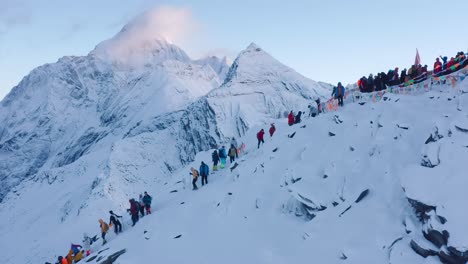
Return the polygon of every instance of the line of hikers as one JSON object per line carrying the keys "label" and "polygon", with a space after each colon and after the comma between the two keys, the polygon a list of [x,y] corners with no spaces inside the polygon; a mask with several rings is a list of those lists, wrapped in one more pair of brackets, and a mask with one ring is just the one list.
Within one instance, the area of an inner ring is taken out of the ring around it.
{"label": "line of hikers", "polygon": [[[428,71],[428,66],[416,63],[407,69],[403,69],[400,74],[398,66],[394,70],[390,70],[386,73],[382,72],[376,75],[370,74],[367,78],[364,76],[358,80],[357,84],[361,93],[369,93],[384,90],[389,86],[401,85],[413,81],[410,83],[418,83],[426,80],[428,76],[432,76],[437,77],[452,73],[467,66],[468,66],[468,61],[463,51],[457,53],[457,55],[449,60],[446,56],[438,58],[435,60],[433,71]],[[442,59],[442,62],[439,60]]]}
{"label": "line of hikers", "polygon": [[[230,142],[231,146],[227,152],[225,146],[223,146],[217,150],[214,150],[212,154],[213,171],[218,171],[218,164],[220,164],[220,168],[223,169],[225,168],[227,156],[230,158],[230,163],[232,164],[238,156],[240,151],[238,144],[235,138],[233,137]],[[198,171],[195,168],[191,167],[191,172],[188,174],[192,175],[192,182],[193,190],[198,190],[197,181],[200,175],[202,179],[202,186],[208,184],[209,166],[202,161]]]}
{"label": "line of hikers", "polygon": [[[56,264],[72,264],[80,262],[83,259],[91,254],[91,245],[98,240],[97,235],[93,237],[89,237],[85,232],[83,238],[83,246],[76,244],[71,244],[71,247],[68,253],[65,257],[61,256],[58,257]],[[130,204],[130,208],[126,211],[130,213],[132,221],[132,226],[134,226],[138,221],[140,217],[139,215],[140,213],[142,218],[145,214],[145,208],[146,210],[146,215],[151,214],[151,208],[152,198],[145,190],[144,195],[140,194],[138,203],[134,198],[129,200]],[[102,219],[98,220],[101,233],[101,237],[103,241],[102,245],[107,244],[106,235],[111,227],[114,227],[114,231],[116,235],[122,232],[122,224],[121,220],[122,216],[116,215],[112,210],[109,211],[110,217],[109,223],[107,223]],[[46,264],[50,264],[48,261]]]}

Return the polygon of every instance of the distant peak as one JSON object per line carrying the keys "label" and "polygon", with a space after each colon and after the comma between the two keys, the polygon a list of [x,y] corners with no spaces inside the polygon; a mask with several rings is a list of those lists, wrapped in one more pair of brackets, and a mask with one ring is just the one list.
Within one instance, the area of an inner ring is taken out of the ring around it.
{"label": "distant peak", "polygon": [[91,54],[103,59],[118,63],[119,64],[135,67],[162,60],[173,59],[182,61],[186,61],[190,60],[185,52],[171,42],[171,35],[163,30],[165,25],[161,19],[161,14],[158,10],[154,11],[151,10],[133,19],[120,30],[115,36],[108,40],[104,41],[97,45]]}
{"label": "distant peak", "polygon": [[252,42],[246,49],[246,50],[251,51],[261,51],[261,48],[256,44]]}

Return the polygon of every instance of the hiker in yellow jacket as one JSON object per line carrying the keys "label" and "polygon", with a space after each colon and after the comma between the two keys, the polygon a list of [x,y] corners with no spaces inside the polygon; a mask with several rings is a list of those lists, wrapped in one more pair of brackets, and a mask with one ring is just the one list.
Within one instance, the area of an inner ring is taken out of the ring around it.
{"label": "hiker in yellow jacket", "polygon": [[76,254],[74,258],[75,263],[79,262],[82,258],[83,260],[84,250],[82,250]]}
{"label": "hiker in yellow jacket", "polygon": [[190,175],[194,176],[193,177],[192,183],[193,187],[193,190],[197,190],[198,188],[196,184],[199,174],[199,173],[195,168],[191,167],[191,171]]}
{"label": "hiker in yellow jacket", "polygon": [[109,229],[109,225],[105,222],[104,223],[103,219],[99,219],[100,226],[101,230],[101,236],[103,240],[103,245],[107,243],[107,242],[105,238],[105,236],[106,234]]}

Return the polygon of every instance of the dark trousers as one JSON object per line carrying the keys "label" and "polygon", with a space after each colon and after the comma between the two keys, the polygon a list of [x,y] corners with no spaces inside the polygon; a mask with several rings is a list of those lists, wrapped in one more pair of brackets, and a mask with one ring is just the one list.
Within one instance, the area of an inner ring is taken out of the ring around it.
{"label": "dark trousers", "polygon": [[121,232],[122,232],[122,226],[120,222],[121,221],[116,221],[112,222],[114,226],[114,232],[117,234]]}
{"label": "dark trousers", "polygon": [[230,156],[230,163],[234,162],[235,161],[235,157],[234,156]]}
{"label": "dark trousers", "polygon": [[339,96],[338,99],[338,104],[339,106],[343,106],[343,96]]}
{"label": "dark trousers", "polygon": [[131,226],[133,226],[138,222],[139,218],[138,211],[136,214],[132,214],[132,221],[133,225]]}
{"label": "dark trousers", "polygon": [[105,244],[107,242],[105,238],[106,234],[106,232],[102,232],[101,236],[103,240],[103,244]]}
{"label": "dark trousers", "polygon": [[142,217],[145,215],[144,212],[144,205],[140,205],[140,206],[139,210]]}
{"label": "dark trousers", "polygon": [[202,178],[202,187],[203,185],[208,183],[207,178],[209,177],[207,175],[203,175],[201,176]]}
{"label": "dark trousers", "polygon": [[197,178],[195,178],[192,180],[193,190],[199,189],[198,188],[196,184],[197,180]]}
{"label": "dark trousers", "polygon": [[258,149],[260,147],[260,143],[262,143],[263,145],[264,141],[263,139],[258,139]]}

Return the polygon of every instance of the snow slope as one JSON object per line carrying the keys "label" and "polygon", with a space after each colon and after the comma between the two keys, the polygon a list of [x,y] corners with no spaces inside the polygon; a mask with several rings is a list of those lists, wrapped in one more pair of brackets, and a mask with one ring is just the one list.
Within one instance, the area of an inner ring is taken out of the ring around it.
{"label": "snow slope", "polygon": [[[172,171],[171,176],[158,173],[157,168],[147,167],[151,160],[156,164],[157,157],[148,156],[147,148],[159,148],[162,156],[176,142],[138,126],[129,132],[123,142],[115,142],[106,173],[98,174],[103,169],[71,164],[53,175],[36,180],[31,189],[1,205],[1,246],[8,253],[2,254],[2,263],[31,263],[53,260],[56,255],[65,253],[70,242],[80,242],[83,232],[98,233],[97,218],[106,218],[109,208],[124,215],[128,197],[135,197],[144,190],[153,195],[154,214],[141,220],[135,228],[129,228],[129,217],[125,216],[125,232],[117,237],[111,232],[108,246],[95,245],[95,252],[106,249],[89,263],[100,263],[113,253],[126,250],[114,263],[140,263],[149,259],[164,263],[240,263],[294,263],[309,260],[320,263],[441,263],[438,256],[423,258],[410,249],[411,241],[440,255],[449,248],[464,251],[468,246],[466,230],[463,226],[466,179],[461,173],[462,161],[468,157],[467,114],[466,93],[458,97],[449,86],[439,86],[440,90],[419,96],[388,95],[380,103],[350,104],[338,112],[324,114],[292,127],[285,126],[286,119],[277,120],[263,116],[237,141],[246,143],[246,152],[241,155],[238,167],[231,172],[228,168],[210,175],[208,185],[195,192],[191,190],[189,167],[198,167],[201,161],[210,161],[210,151],[198,153],[194,161]],[[277,133],[257,151],[255,133],[261,128],[268,128],[270,122],[277,122]],[[439,248],[422,234],[431,231],[447,231],[450,235],[446,243]],[[11,254],[19,244],[27,246],[28,252],[20,256]],[[100,154],[94,153],[75,162],[82,165]],[[82,197],[93,197],[80,208],[74,207]],[[52,202],[30,206],[31,201],[44,201],[44,195]],[[427,158],[438,161],[438,166],[427,167]],[[48,237],[49,227],[53,227],[54,237]],[[422,204],[433,208],[421,212]],[[195,113],[187,122],[197,121]],[[467,81],[460,85],[468,92]],[[70,215],[60,221],[64,211]],[[438,141],[427,142],[430,135]],[[182,119],[187,112],[177,112]],[[155,128],[165,124],[153,122]],[[134,162],[126,165],[120,159]],[[55,176],[54,184],[47,183]],[[432,144],[437,146],[434,155]],[[136,141],[124,142],[137,137]]]}
{"label": "snow slope", "polygon": [[[453,263],[453,252],[467,250],[468,236],[464,227],[467,178],[462,175],[462,163],[468,156],[468,131],[464,131],[467,120],[466,109],[468,105],[466,94],[458,99],[449,86],[441,86],[439,90],[420,96],[386,95],[383,101],[376,104],[352,104],[335,113],[328,113],[291,127],[285,126],[286,120],[277,121],[277,133],[260,148],[256,149],[255,132],[262,127],[266,129],[268,122],[251,130],[240,140],[248,146],[234,170],[224,169],[209,176],[209,184],[196,191],[191,191],[189,168],[210,160],[210,151],[199,153],[195,161],[174,173],[175,177],[158,189],[151,190],[155,203],[154,214],[141,220],[136,227],[117,237],[105,247],[110,249],[96,256],[104,258],[115,252],[127,250],[115,263],[139,263],[149,259],[164,263],[298,263],[306,261],[322,263]],[[439,165],[432,168],[422,166],[429,145],[434,143],[440,147]],[[450,235],[448,241],[439,248],[422,235],[430,230],[447,231]],[[447,254],[447,258],[435,256],[421,257],[409,246],[412,241],[440,255]],[[427,212],[429,219],[421,220],[417,205],[411,205],[411,200],[435,207]],[[441,138],[435,142],[425,142],[436,129]],[[447,219],[445,224],[440,223],[440,217]],[[468,82],[464,82],[464,89],[468,91]]]}

